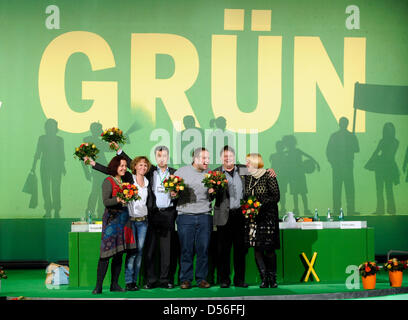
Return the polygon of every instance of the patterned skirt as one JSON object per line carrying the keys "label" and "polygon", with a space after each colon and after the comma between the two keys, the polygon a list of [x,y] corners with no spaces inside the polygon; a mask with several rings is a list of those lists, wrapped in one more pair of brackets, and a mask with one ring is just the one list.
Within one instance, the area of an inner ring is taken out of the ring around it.
{"label": "patterned skirt", "polygon": [[102,233],[100,252],[100,258],[108,258],[118,253],[124,252],[126,250],[136,249],[137,245],[134,235],[132,231],[129,227],[129,217],[128,208],[126,207],[121,211],[117,211],[113,212],[105,208],[105,211],[103,216]]}
{"label": "patterned skirt", "polygon": [[245,242],[247,247],[254,247],[267,250],[272,249],[280,249],[279,221],[276,215],[265,215],[258,216],[258,217],[252,221],[246,218],[245,229]]}

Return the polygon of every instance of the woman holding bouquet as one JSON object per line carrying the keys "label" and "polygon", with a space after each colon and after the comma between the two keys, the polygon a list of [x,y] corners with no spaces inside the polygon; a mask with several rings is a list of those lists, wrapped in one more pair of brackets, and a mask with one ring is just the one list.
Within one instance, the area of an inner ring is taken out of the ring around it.
{"label": "woman holding bouquet", "polygon": [[129,218],[128,208],[124,206],[125,202],[116,195],[121,187],[122,179],[127,171],[127,163],[125,158],[121,156],[115,156],[110,162],[107,169],[110,176],[105,179],[102,185],[102,197],[105,208],[105,211],[103,216],[102,235],[100,251],[100,256],[97,269],[97,283],[95,288],[92,293],[97,294],[102,293],[102,286],[108,267],[110,258],[112,259],[111,268],[111,282],[110,291],[124,292],[125,290],[120,287],[118,283],[118,279],[121,271],[123,252],[127,249],[131,249],[135,247],[135,242],[131,243],[125,240],[125,225]]}
{"label": "woman holding bouquet", "polygon": [[245,176],[245,189],[244,198],[247,199],[251,196],[255,197],[260,203],[259,214],[255,217],[253,225],[250,219],[246,219],[245,234],[245,242],[248,247],[253,246],[255,254],[255,259],[262,281],[260,287],[265,288],[269,287],[273,288],[277,288],[276,277],[276,271],[277,267],[275,250],[280,248],[278,208],[277,204],[280,198],[279,186],[275,177],[271,177],[264,168],[263,160],[261,155],[257,153],[252,153],[247,155],[246,160],[246,164],[249,174]]}
{"label": "woman holding bouquet", "polygon": [[145,177],[146,173],[150,171],[151,164],[147,157],[143,156],[139,156],[132,160],[130,166],[132,169],[132,174],[135,186],[137,186],[140,199],[136,201],[132,201],[128,203],[130,220],[130,227],[134,236],[137,241],[137,249],[128,252],[126,258],[125,279],[126,285],[126,289],[130,291],[134,291],[138,290],[137,282],[140,269],[143,251],[148,225],[148,210],[147,201],[151,201],[152,197],[152,192],[149,186],[149,180]]}

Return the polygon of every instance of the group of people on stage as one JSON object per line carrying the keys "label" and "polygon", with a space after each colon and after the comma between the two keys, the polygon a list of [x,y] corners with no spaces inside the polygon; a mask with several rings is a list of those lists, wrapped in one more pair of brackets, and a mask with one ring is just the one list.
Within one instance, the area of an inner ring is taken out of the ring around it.
{"label": "group of people on stage", "polygon": [[[261,288],[276,287],[276,257],[275,250],[280,248],[278,209],[280,194],[275,172],[271,169],[265,170],[262,155],[257,153],[247,154],[246,165],[235,164],[235,150],[229,146],[225,146],[220,153],[223,165],[213,170],[225,173],[229,186],[221,193],[204,187],[203,178],[208,171],[209,153],[206,148],[197,148],[192,154],[192,164],[175,169],[168,166],[169,150],[166,146],[157,146],[154,153],[157,166],[152,165],[146,156],[138,156],[132,160],[117,144],[113,143],[118,153],[106,167],[91,160],[90,163],[94,169],[110,175],[104,180],[102,187],[103,202],[105,207],[103,218],[101,246],[97,270],[97,282],[93,294],[102,293],[102,285],[111,259],[111,291],[132,291],[139,290],[137,285],[142,259],[146,270],[145,290],[159,286],[170,289],[174,287],[173,281],[178,259],[180,289],[191,289],[194,278],[194,258],[196,254],[195,279],[198,288],[209,288],[211,284],[207,282],[209,259],[209,247],[213,225],[217,226],[217,266],[220,288],[227,288],[231,285],[230,254],[233,245],[234,278],[233,282],[236,287],[249,287],[245,280],[245,260],[248,247],[254,247],[255,259],[261,279]],[[252,196],[256,197],[262,203],[254,224],[244,217],[241,207],[241,200]],[[123,182],[132,183],[138,187],[140,199],[127,204],[116,195]],[[184,191],[167,193],[162,182],[172,174],[184,179],[185,187]],[[125,276],[126,288],[121,288],[118,283],[124,253],[126,253],[125,268]],[[156,248],[160,248],[160,274],[156,276]],[[215,204],[213,209],[212,202],[215,198]]]}

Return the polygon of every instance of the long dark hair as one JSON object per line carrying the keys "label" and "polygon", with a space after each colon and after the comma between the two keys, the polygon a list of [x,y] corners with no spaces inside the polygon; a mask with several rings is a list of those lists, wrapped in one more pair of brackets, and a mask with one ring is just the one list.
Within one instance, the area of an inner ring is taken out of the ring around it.
{"label": "long dark hair", "polygon": [[113,176],[116,176],[117,174],[117,170],[120,165],[121,161],[121,160],[125,160],[126,162],[126,158],[120,155],[116,155],[118,156],[113,157],[109,163],[107,169],[108,167],[108,173]]}

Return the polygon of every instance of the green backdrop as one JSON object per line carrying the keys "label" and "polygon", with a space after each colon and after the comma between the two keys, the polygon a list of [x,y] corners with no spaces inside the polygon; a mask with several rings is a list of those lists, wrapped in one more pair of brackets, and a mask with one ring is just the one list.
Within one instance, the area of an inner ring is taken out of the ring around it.
{"label": "green backdrop", "polygon": [[[113,155],[99,137],[102,130],[116,125],[125,131],[129,139],[124,148],[130,156],[147,155],[151,158],[154,147],[162,143],[170,146],[173,166],[181,166],[181,152],[195,144],[177,146],[178,133],[189,127],[192,131],[212,133],[229,132],[238,140],[234,143],[240,163],[247,152],[261,152],[267,166],[276,169],[281,189],[281,215],[289,210],[306,217],[317,208],[323,216],[329,207],[338,216],[335,197],[348,217],[390,217],[382,220],[391,232],[396,223],[395,215],[408,215],[407,179],[408,121],[408,40],[407,25],[408,4],[405,0],[379,1],[362,0],[342,1],[307,0],[302,1],[231,0],[189,1],[185,0],[57,1],[1,0],[0,5],[0,130],[2,153],[0,160],[0,223],[31,219],[58,218],[77,221],[89,211],[99,218],[103,212],[100,187],[104,176],[91,170],[73,157],[74,149],[85,140],[95,142],[101,151],[97,161],[106,165]],[[333,174],[340,182],[345,181],[341,189],[333,185]],[[358,80],[364,89],[354,92],[354,85]],[[348,120],[347,133],[338,126]],[[192,115],[197,129],[191,129],[192,123],[187,117]],[[219,147],[209,148],[212,154],[218,154]],[[0,260],[10,257],[1,250]]]}

